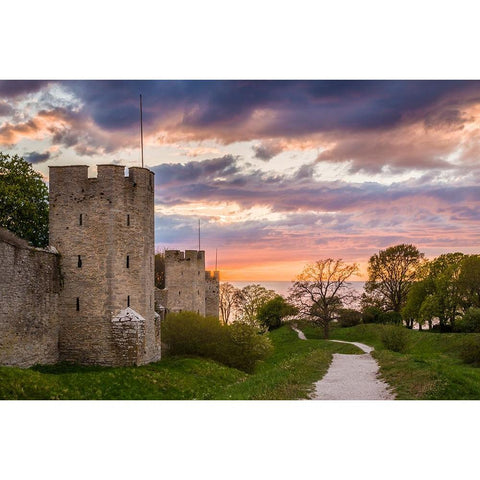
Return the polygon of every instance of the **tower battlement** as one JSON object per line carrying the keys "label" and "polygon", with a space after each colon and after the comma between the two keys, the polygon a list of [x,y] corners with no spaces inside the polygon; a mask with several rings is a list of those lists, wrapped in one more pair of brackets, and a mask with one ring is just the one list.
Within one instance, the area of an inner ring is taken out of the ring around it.
{"label": "tower battlement", "polygon": [[154,173],[148,169],[139,167],[130,167],[127,176],[125,176],[125,166],[113,165],[97,165],[97,177],[89,177],[89,167],[83,165],[79,166],[49,166],[49,182],[51,195],[83,193],[84,194],[95,194],[103,191],[119,193],[123,189],[146,188],[148,191],[153,192],[154,186]]}

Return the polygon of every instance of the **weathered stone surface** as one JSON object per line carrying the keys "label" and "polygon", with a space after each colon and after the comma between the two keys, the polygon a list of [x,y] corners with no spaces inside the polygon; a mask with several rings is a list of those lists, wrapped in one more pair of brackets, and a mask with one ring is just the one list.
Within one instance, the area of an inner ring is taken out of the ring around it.
{"label": "weathered stone surface", "polygon": [[165,289],[155,289],[155,300],[158,305],[162,305],[169,312],[192,311],[204,315],[219,317],[219,272],[205,271],[205,251],[188,250],[184,252],[177,250],[165,250]]}
{"label": "weathered stone surface", "polygon": [[58,255],[42,250],[29,247],[27,243],[6,230],[0,229],[0,364],[27,367],[37,364],[51,364],[57,362],[59,357],[58,348],[59,323],[58,310],[58,301],[61,283]]}
{"label": "weathered stone surface", "polygon": [[184,252],[176,250],[165,250],[165,286],[168,291],[168,301],[166,306],[170,312],[191,311],[205,315],[205,251],[187,250]]}
{"label": "weathered stone surface", "polygon": [[[50,167],[50,244],[61,253],[61,268],[65,286],[60,294],[59,312],[61,323],[59,341],[60,359],[84,364],[125,365],[125,357],[118,347],[120,343],[124,344],[127,338],[138,343],[130,347],[137,352],[134,364],[148,363],[160,359],[160,343],[156,341],[156,329],[154,317],[154,268],[153,264],[154,248],[154,190],[153,173],[147,169],[135,167],[129,168],[129,176],[125,177],[125,167],[113,165],[98,165],[98,178],[88,178],[88,166]],[[121,334],[121,329],[113,327],[112,316],[129,305],[145,319],[144,334],[135,337]]]}
{"label": "weathered stone surface", "polygon": [[206,316],[213,316],[219,318],[219,271],[205,271],[205,312]]}

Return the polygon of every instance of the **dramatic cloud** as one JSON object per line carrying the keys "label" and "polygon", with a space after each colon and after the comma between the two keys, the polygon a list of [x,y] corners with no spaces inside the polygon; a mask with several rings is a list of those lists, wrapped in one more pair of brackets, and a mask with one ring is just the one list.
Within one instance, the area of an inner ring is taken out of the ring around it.
{"label": "dramatic cloud", "polygon": [[255,153],[255,158],[262,160],[267,161],[274,157],[283,151],[282,145],[277,142],[265,142],[258,145],[254,145],[252,148]]}
{"label": "dramatic cloud", "polygon": [[0,117],[9,115],[13,113],[13,108],[6,102],[4,102],[0,101]]}
{"label": "dramatic cloud", "polygon": [[0,80],[0,97],[9,98],[16,97],[18,96],[37,92],[46,86],[50,83],[49,81],[37,80]]}
{"label": "dramatic cloud", "polygon": [[241,169],[240,159],[213,159],[189,164],[165,164],[154,168],[158,185],[157,198],[158,239],[172,248],[177,244],[190,249],[196,238],[197,218],[202,218],[205,243],[210,249],[220,247],[231,263],[228,267],[231,271],[249,265],[252,254],[236,252],[240,245],[249,245],[248,253],[254,251],[256,261],[261,263],[260,257],[276,256],[275,252],[282,252],[283,261],[297,261],[310,255],[324,255],[341,256],[351,261],[366,260],[377,250],[398,243],[414,243],[430,254],[461,243],[466,250],[475,248],[479,215],[475,207],[480,201],[480,192],[474,179],[470,185],[463,179],[444,185],[436,175],[427,175],[416,179],[389,185],[367,182],[355,184],[341,181],[329,182],[315,180],[311,174],[312,165],[303,165],[291,174],[272,174],[253,169],[249,171]]}
{"label": "dramatic cloud", "polygon": [[234,277],[257,266],[265,277],[275,278],[301,266],[303,262],[326,255],[363,262],[377,250],[399,242],[414,243],[431,256],[449,250],[476,251],[478,244],[480,157],[480,82],[474,81],[23,81],[0,81],[0,146],[14,153],[30,152],[24,156],[44,175],[48,175],[46,160],[88,164],[103,163],[139,165],[139,94],[143,95],[145,163],[156,173],[156,235],[158,247],[195,248],[197,240],[197,221],[200,217],[205,248],[222,248],[223,263]]}
{"label": "dramatic cloud", "polygon": [[27,161],[33,164],[40,163],[44,162],[50,159],[51,155],[51,153],[47,151],[47,152],[42,153],[36,152],[30,152],[24,155],[23,158]]}

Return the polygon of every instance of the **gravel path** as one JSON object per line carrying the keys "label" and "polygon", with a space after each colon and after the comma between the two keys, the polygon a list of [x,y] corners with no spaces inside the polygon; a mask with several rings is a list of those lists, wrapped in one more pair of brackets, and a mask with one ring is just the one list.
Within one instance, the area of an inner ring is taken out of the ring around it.
{"label": "gravel path", "polygon": [[327,374],[319,381],[315,385],[315,391],[311,398],[314,400],[390,400],[394,399],[394,395],[389,391],[389,385],[377,378],[378,372],[378,365],[375,360],[369,353],[374,349],[367,345],[356,342],[346,342],[331,340],[340,343],[350,343],[355,345],[367,353],[359,355],[350,354],[333,354],[333,359]]}
{"label": "gravel path", "polygon": [[295,330],[293,331],[297,332],[299,339],[303,340],[307,340],[306,336],[305,335],[302,331],[297,328],[293,326],[291,326],[292,330]]}

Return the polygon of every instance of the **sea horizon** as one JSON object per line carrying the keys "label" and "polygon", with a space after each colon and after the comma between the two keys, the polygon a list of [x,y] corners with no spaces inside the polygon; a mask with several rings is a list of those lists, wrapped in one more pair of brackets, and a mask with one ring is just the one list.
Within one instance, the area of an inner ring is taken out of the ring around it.
{"label": "sea horizon", "polygon": [[[262,286],[267,289],[272,290],[279,294],[283,296],[288,296],[288,291],[294,282],[292,281],[254,281],[226,281],[220,283],[229,283],[236,288],[242,289],[248,285],[257,284]],[[351,285],[355,292],[359,294],[363,292],[365,281],[350,281],[346,283]]]}

